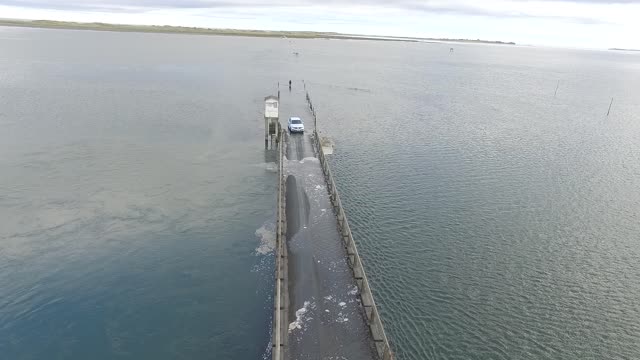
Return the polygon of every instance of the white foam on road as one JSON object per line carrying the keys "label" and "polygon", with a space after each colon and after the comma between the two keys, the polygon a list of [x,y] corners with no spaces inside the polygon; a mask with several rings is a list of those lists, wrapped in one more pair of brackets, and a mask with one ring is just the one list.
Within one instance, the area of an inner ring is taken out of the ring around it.
{"label": "white foam on road", "polygon": [[343,323],[349,321],[349,320],[344,314],[340,313],[339,313],[337,319],[336,317],[336,322],[341,323]]}
{"label": "white foam on road", "polygon": [[319,162],[319,159],[315,157],[306,157],[299,161],[300,164],[304,164],[306,162]]}
{"label": "white foam on road", "polygon": [[295,314],[297,319],[289,324],[289,333],[297,329],[303,330],[305,325],[305,321],[310,319],[308,313],[310,309],[314,308],[315,304],[310,301],[305,301],[303,307],[297,310]]}

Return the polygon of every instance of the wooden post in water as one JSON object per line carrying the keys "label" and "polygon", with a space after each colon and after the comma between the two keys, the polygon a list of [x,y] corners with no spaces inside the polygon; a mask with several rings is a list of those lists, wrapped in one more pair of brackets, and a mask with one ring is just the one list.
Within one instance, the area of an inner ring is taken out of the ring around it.
{"label": "wooden post in water", "polygon": [[560,82],[560,80],[558,80],[556,89],[555,90],[554,94],[554,98],[556,97]]}
{"label": "wooden post in water", "polygon": [[607,118],[609,116],[612,105],[614,98],[612,97],[608,110],[607,114]]}

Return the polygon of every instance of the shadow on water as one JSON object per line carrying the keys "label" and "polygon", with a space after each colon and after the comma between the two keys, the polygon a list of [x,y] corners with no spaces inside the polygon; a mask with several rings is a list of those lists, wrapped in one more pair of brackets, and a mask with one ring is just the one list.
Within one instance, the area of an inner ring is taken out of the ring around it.
{"label": "shadow on water", "polygon": [[264,162],[267,163],[277,163],[278,161],[278,151],[276,150],[269,150],[265,149],[264,152]]}
{"label": "shadow on water", "polygon": [[297,188],[297,182],[295,176],[289,175],[286,181],[286,208],[287,230],[287,242],[299,231],[300,227],[300,215],[298,210],[299,198]]}

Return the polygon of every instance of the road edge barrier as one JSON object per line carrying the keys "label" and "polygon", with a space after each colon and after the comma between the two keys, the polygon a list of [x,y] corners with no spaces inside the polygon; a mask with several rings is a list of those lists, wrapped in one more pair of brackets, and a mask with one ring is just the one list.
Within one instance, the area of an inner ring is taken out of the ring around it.
{"label": "road edge barrier", "polygon": [[274,310],[272,340],[272,360],[281,360],[285,359],[288,340],[288,309],[289,305],[288,290],[288,264],[286,240],[286,198],[284,170],[284,158],[283,149],[286,143],[285,138],[285,131],[280,129],[278,145],[278,169],[277,173],[278,181],[277,209],[276,220],[275,281],[274,298]]}
{"label": "road edge barrier", "polygon": [[379,358],[383,360],[393,360],[394,356],[383,326],[370,286],[349,225],[346,214],[341,202],[336,185],[330,167],[323,150],[320,137],[317,128],[317,113],[305,84],[306,99],[314,121],[314,129],[313,133],[315,149],[318,155],[333,208],[338,221],[338,226],[348,257],[348,261],[351,268],[358,287],[362,305],[364,309],[366,322],[369,327]]}

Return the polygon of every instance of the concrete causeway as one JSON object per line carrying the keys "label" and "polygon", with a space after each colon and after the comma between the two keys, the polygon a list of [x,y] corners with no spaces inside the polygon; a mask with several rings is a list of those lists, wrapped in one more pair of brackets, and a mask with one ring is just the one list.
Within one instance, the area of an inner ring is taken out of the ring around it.
{"label": "concrete causeway", "polygon": [[291,91],[284,89],[280,95],[280,118],[285,128],[288,117],[299,116],[304,120],[305,133],[286,135],[283,174],[286,180],[284,191],[286,195],[286,225],[288,307],[283,332],[287,346],[281,357],[292,360],[327,359],[369,360],[379,358],[359,292],[354,273],[349,264],[347,251],[341,235],[322,167],[313,146],[313,116],[306,101],[302,83],[296,81]]}

